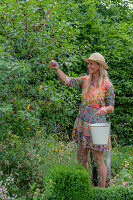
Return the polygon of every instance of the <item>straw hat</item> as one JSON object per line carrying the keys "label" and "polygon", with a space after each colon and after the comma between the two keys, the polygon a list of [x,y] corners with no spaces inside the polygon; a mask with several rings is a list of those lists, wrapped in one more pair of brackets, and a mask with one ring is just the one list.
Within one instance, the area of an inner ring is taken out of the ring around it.
{"label": "straw hat", "polygon": [[102,66],[106,69],[110,68],[109,67],[105,61],[104,57],[99,53],[94,53],[88,58],[83,58],[83,60],[87,62],[92,61],[94,61],[102,65],[104,65]]}

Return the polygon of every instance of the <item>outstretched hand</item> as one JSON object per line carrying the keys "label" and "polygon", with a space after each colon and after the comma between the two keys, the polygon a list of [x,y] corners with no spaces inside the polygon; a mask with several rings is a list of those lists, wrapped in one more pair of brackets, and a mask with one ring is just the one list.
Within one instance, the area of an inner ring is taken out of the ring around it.
{"label": "outstretched hand", "polygon": [[57,69],[59,66],[57,62],[53,60],[52,59],[49,63],[49,66],[54,69]]}

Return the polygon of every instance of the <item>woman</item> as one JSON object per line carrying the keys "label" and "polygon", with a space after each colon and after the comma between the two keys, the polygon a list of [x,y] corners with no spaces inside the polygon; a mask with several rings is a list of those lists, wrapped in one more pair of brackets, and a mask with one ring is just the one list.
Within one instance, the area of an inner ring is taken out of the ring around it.
{"label": "woman", "polygon": [[106,63],[104,57],[98,53],[94,53],[88,58],[82,59],[88,63],[87,67],[89,71],[89,75],[84,77],[76,78],[66,76],[64,72],[60,69],[58,64],[55,60],[50,61],[50,66],[56,70],[57,74],[62,82],[69,86],[74,87],[78,89],[82,89],[82,95],[81,104],[78,115],[75,122],[73,131],[72,135],[72,139],[75,139],[78,145],[77,152],[77,158],[79,162],[84,166],[87,171],[88,169],[88,154],[90,150],[92,154],[95,162],[97,166],[98,174],[98,183],[99,187],[105,187],[106,181],[107,172],[103,157],[103,152],[111,150],[110,138],[107,145],[94,145],[91,137],[90,132],[89,121],[94,122],[96,121],[101,122],[105,122],[106,118],[105,119],[105,114],[114,112],[114,90],[113,86],[108,77],[105,69],[107,69],[110,67]]}

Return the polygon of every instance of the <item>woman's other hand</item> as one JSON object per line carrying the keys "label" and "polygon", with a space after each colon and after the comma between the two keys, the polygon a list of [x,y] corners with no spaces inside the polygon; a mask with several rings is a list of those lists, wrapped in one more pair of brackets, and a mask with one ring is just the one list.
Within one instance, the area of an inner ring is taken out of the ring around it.
{"label": "woman's other hand", "polygon": [[104,115],[108,113],[109,114],[113,112],[114,110],[114,106],[109,106],[105,107],[101,107],[98,112],[99,115]]}
{"label": "woman's other hand", "polygon": [[54,69],[55,69],[55,70],[59,68],[59,66],[57,62],[53,60],[52,59],[49,63],[49,66]]}
{"label": "woman's other hand", "polygon": [[105,107],[101,107],[98,112],[98,114],[103,116],[103,115],[107,114],[107,108]]}

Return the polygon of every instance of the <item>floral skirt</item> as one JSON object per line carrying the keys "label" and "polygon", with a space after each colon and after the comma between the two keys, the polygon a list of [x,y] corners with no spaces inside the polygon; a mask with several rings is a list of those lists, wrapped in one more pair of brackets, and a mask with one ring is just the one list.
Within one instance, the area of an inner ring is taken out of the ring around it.
{"label": "floral skirt", "polygon": [[73,134],[75,135],[75,140],[77,144],[77,145],[82,144],[83,148],[89,148],[90,150],[103,151],[111,151],[111,141],[109,136],[108,140],[108,144],[100,145],[93,144],[92,137],[90,131],[90,127],[89,125],[90,123],[83,120],[78,116],[75,122],[73,130]]}

